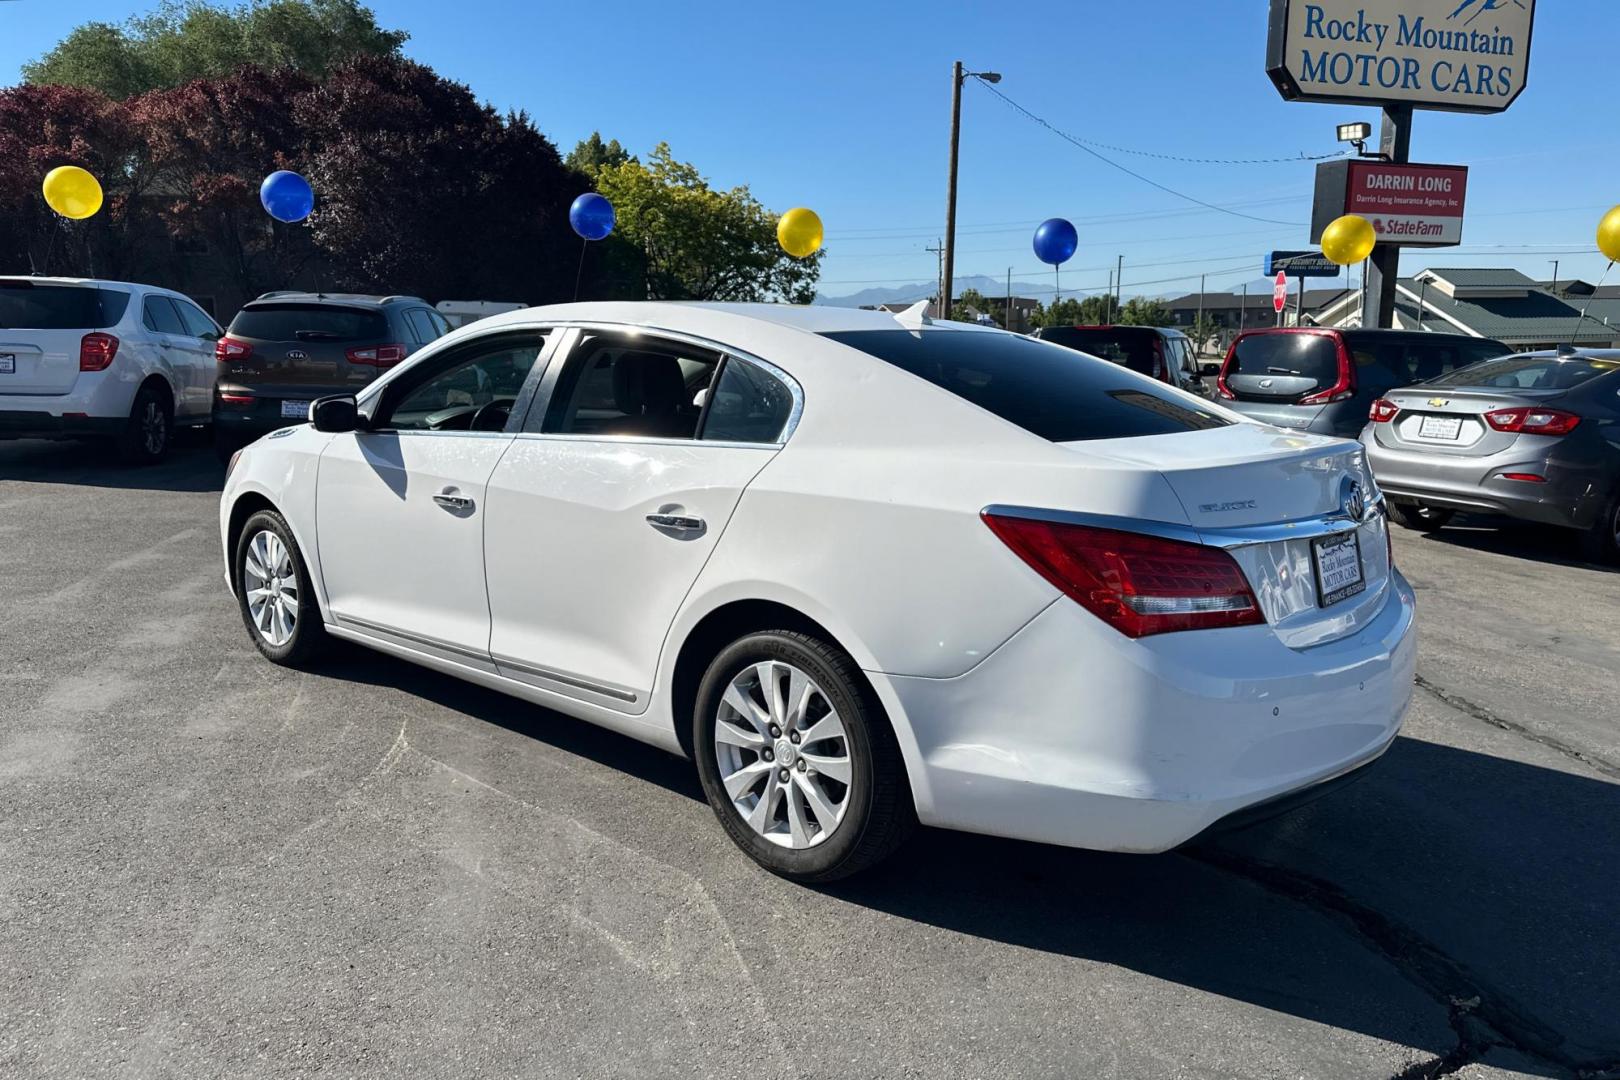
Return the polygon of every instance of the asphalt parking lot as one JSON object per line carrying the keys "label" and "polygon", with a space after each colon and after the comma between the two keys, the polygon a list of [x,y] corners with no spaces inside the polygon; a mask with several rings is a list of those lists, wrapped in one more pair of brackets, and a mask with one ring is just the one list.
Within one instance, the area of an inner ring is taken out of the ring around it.
{"label": "asphalt parking lot", "polygon": [[1294,814],[1167,857],[1110,856],[927,831],[877,874],[814,890],[768,877],[729,845],[685,762],[574,721],[358,648],[315,674],[276,669],[255,653],[221,584],[215,516],[221,470],[208,449],[192,446],[147,471],[110,466],[88,447],[0,442],[0,1075],[15,1078],[357,1076],[398,1077],[1351,1077],[1620,1075],[1620,573],[1580,563],[1573,537],[1476,520],[1429,537],[1399,533],[1396,557],[1421,597],[1420,687],[1399,743],[1366,779]]}

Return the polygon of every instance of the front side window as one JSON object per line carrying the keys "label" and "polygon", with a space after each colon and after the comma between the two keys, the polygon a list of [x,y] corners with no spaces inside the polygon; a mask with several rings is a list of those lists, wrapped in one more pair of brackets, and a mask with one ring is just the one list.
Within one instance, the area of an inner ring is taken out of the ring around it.
{"label": "front side window", "polygon": [[413,380],[409,371],[400,377],[410,381],[384,391],[386,414],[374,420],[373,427],[400,430],[462,431],[503,431],[526,379],[544,348],[544,336],[534,333],[511,337],[442,358],[444,366],[436,363]]}
{"label": "front side window", "polygon": [[778,378],[757,365],[734,357],[725,359],[718,381],[708,398],[701,433],[702,440],[754,443],[774,443],[780,441],[793,409],[793,392]]}
{"label": "front side window", "polygon": [[705,398],[721,358],[717,353],[699,347],[639,334],[588,332],[572,351],[555,387],[541,430],[547,433],[691,439],[696,436]]}
{"label": "front side window", "polygon": [[1178,393],[1129,373],[1124,367],[1083,356],[1068,349],[1013,335],[939,329],[916,332],[897,329],[829,332],[823,335],[906,371],[1044,439],[1059,442],[1154,435],[1228,426],[1231,422],[1187,402]]}

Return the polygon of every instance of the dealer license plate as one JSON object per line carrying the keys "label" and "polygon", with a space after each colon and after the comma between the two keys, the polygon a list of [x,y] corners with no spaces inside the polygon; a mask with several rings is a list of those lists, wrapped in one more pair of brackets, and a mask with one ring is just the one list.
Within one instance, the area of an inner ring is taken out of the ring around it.
{"label": "dealer license plate", "polygon": [[283,400],[281,404],[281,417],[286,418],[307,419],[310,401],[301,401]]}
{"label": "dealer license plate", "polygon": [[15,354],[7,353],[0,353],[0,374],[15,374],[16,361]]}
{"label": "dealer license plate", "polygon": [[1425,438],[1452,440],[1457,440],[1460,436],[1461,417],[1425,416],[1420,421],[1419,436]]}
{"label": "dealer license plate", "polygon": [[1365,589],[1358,534],[1353,531],[1312,541],[1319,606],[1324,608],[1359,593]]}

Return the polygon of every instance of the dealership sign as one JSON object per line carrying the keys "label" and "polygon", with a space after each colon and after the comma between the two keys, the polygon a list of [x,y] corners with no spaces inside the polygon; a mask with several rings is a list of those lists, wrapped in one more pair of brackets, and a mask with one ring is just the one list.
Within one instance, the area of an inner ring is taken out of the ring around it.
{"label": "dealership sign", "polygon": [[1264,273],[1269,277],[1279,272],[1298,278],[1309,277],[1336,277],[1342,268],[1330,260],[1321,251],[1290,251],[1273,251],[1267,254],[1263,262]]}
{"label": "dealership sign", "polygon": [[1266,70],[1285,99],[1375,105],[1403,104],[1418,108],[1490,113],[1505,110],[1525,88],[1535,0],[1271,0]]}
{"label": "dealership sign", "polygon": [[1391,163],[1377,160],[1355,159],[1328,162],[1318,165],[1311,238],[1316,243],[1327,225],[1342,214],[1358,214],[1371,222],[1380,242],[1406,246],[1439,246],[1457,244],[1461,239],[1468,171],[1466,166]]}

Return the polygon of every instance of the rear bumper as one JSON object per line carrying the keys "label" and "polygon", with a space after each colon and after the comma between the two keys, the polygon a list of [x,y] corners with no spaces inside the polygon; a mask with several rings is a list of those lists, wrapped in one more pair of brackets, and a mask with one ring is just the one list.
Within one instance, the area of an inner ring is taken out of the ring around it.
{"label": "rear bumper", "polygon": [[[222,385],[217,387],[213,398],[212,419],[219,436],[237,441],[248,441],[275,430],[305,423],[308,416],[286,417],[281,415],[282,401],[312,402],[321,397],[346,391],[341,387],[298,388],[270,387],[241,387]],[[251,396],[252,401],[240,404],[227,403],[221,399],[221,392]]]}
{"label": "rear bumper", "polygon": [[1259,422],[1293,430],[1353,439],[1357,437],[1367,418],[1367,406],[1351,401],[1306,406],[1249,401],[1220,399],[1221,404]]}
{"label": "rear bumper", "polygon": [[[1552,448],[1538,453],[1516,446],[1496,455],[1474,457],[1402,450],[1380,444],[1370,426],[1361,434],[1368,461],[1381,490],[1389,497],[1417,500],[1434,506],[1464,511],[1501,514],[1538,523],[1580,529],[1589,528],[1595,521],[1615,480],[1600,468],[1559,459]],[[1547,477],[1545,484],[1503,478],[1503,472],[1533,473]]]}
{"label": "rear bumper", "polygon": [[120,433],[128,421],[122,417],[96,417],[72,414],[54,414],[43,411],[0,409],[0,439],[40,438],[45,439],[65,439],[111,437]]}
{"label": "rear bumper", "polygon": [[1392,744],[1412,694],[1416,651],[1413,591],[1397,572],[1391,578],[1382,610],[1357,633],[1308,649],[1288,649],[1268,626],[1169,634],[1133,641],[1117,634],[1070,601],[1059,599],[971,672],[952,680],[873,675],[885,700],[898,703],[909,729],[919,817],[926,824],[1069,846],[1129,852],[1165,852],[1243,810],[1315,788],[1377,759]]}

